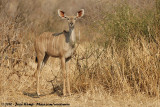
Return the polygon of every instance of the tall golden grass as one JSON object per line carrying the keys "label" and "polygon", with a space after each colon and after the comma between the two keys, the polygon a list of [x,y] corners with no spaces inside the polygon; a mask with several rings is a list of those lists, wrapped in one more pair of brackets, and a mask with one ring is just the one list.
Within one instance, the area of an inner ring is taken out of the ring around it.
{"label": "tall golden grass", "polygon": [[[94,6],[91,7],[83,2],[78,8],[85,8],[86,13],[84,19],[77,23],[77,27],[76,31],[80,39],[78,42],[76,53],[72,59],[70,68],[71,78],[71,89],[73,93],[86,93],[89,91],[92,93],[97,92],[97,90],[114,95],[119,93],[123,94],[127,93],[132,95],[141,93],[150,97],[159,97],[160,93],[160,35],[160,16],[160,0],[155,0],[150,4],[147,3],[150,2],[146,0],[142,2],[132,0],[123,2],[118,0],[115,3],[104,0],[97,2],[94,0],[87,0],[86,3],[90,3]],[[56,15],[57,8],[54,4],[54,8],[47,8],[43,10],[42,7],[45,8],[42,1],[38,2],[31,0],[30,1],[33,5],[28,6],[25,0],[19,1],[14,1],[17,6],[12,17],[6,10],[7,6],[12,4],[11,2],[3,0],[0,3],[1,7],[0,12],[0,46],[0,79],[1,83],[0,92],[1,94],[18,91],[22,92],[28,90],[35,91],[35,81],[32,76],[36,68],[36,64],[34,62],[35,58],[34,45],[34,40],[36,36],[45,31],[51,31],[58,32],[66,28],[67,23],[61,24],[58,23],[63,23]],[[44,69],[46,73],[46,78],[42,80],[41,86],[45,89],[51,91],[61,91],[61,70],[56,66],[61,67],[58,61],[51,58]],[[53,12],[49,12],[47,17],[42,11],[47,11],[49,10],[53,10]],[[54,82],[58,77],[60,82]],[[58,7],[62,3],[57,1]],[[53,71],[57,69],[59,73]],[[42,14],[42,17],[37,15]],[[53,2],[49,1],[47,2],[51,3]],[[56,65],[52,65],[53,62]],[[109,5],[113,4],[113,6]]]}

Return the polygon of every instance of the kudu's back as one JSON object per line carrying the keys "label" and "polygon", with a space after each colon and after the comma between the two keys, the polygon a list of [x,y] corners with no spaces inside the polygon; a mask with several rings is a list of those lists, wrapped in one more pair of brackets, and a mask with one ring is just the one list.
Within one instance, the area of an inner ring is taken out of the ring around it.
{"label": "kudu's back", "polygon": [[44,33],[40,35],[40,36],[36,38],[35,43],[35,50],[37,54],[37,55],[42,54],[48,54],[50,56],[57,57],[62,55],[60,54],[62,54],[65,43],[65,37],[64,33],[62,33],[58,35],[54,36],[52,32],[44,32]]}

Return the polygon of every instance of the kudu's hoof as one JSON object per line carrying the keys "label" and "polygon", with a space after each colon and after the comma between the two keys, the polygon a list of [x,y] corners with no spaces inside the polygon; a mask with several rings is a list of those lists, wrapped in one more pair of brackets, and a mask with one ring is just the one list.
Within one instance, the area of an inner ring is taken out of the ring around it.
{"label": "kudu's hoof", "polygon": [[37,93],[37,97],[40,97],[40,93]]}

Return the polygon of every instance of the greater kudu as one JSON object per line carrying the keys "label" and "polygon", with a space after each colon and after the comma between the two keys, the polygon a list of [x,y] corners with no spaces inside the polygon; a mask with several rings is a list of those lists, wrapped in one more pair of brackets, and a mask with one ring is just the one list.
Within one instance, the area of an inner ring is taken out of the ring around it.
{"label": "greater kudu", "polygon": [[37,78],[37,93],[38,97],[40,95],[39,86],[39,82],[40,70],[42,69],[42,65],[44,65],[48,59],[50,57],[48,56],[57,57],[61,59],[62,70],[63,72],[63,94],[65,97],[66,93],[66,81],[67,83],[67,90],[69,95],[71,95],[70,88],[69,78],[68,69],[68,64],[70,59],[74,52],[75,48],[76,37],[75,32],[75,28],[74,30],[76,20],[80,18],[84,15],[84,9],[82,9],[79,11],[78,11],[76,16],[66,16],[65,12],[59,9],[58,11],[58,15],[63,19],[67,19],[69,27],[69,31],[64,31],[60,33],[46,32],[42,33],[39,37],[36,38],[35,42],[36,60],[38,63],[37,65],[37,69],[35,73]]}

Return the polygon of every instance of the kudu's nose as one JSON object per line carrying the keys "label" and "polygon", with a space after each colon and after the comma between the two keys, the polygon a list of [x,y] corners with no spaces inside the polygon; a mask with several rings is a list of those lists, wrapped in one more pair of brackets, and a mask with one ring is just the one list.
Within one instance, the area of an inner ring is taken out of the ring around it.
{"label": "kudu's nose", "polygon": [[73,23],[71,21],[70,25],[73,26]]}

